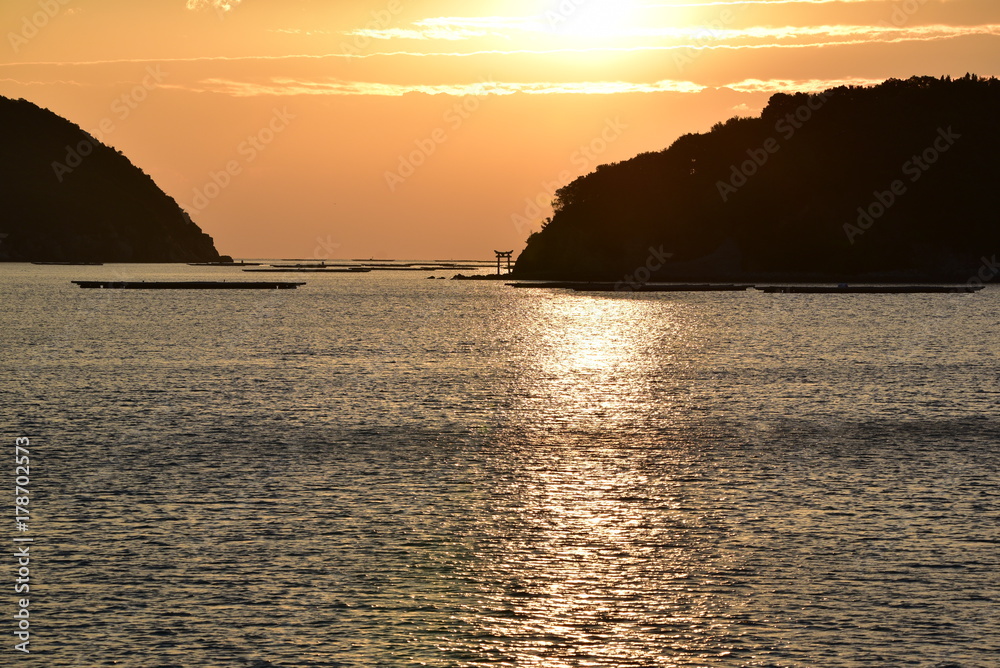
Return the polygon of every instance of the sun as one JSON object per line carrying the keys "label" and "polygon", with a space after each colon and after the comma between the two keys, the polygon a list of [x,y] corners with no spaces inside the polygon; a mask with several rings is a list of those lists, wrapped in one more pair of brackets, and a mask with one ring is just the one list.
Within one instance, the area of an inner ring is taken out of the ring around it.
{"label": "sun", "polygon": [[641,27],[637,3],[626,0],[564,0],[558,3],[551,3],[544,13],[548,31],[556,35],[587,38],[611,38],[627,36]]}

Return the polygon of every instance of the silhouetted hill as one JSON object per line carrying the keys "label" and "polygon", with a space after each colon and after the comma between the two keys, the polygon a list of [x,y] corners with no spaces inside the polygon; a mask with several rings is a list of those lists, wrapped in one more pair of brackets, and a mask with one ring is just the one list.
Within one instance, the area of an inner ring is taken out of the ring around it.
{"label": "silhouetted hill", "polygon": [[147,262],[212,261],[221,259],[212,241],[154,182],[122,154],[100,143],[76,125],[25,100],[13,100],[0,96],[0,261],[68,261]]}
{"label": "silhouetted hill", "polygon": [[1000,127],[1000,81],[969,76],[958,80],[916,77],[906,81],[891,80],[874,87],[840,87],[821,94],[774,94],[759,118],[732,118],[706,134],[685,134],[666,150],[603,166],[557,191],[554,217],[542,231],[531,236],[514,269],[518,277],[621,280],[676,279],[896,280],[965,281],[979,273],[996,278],[995,254],[1000,253]]}

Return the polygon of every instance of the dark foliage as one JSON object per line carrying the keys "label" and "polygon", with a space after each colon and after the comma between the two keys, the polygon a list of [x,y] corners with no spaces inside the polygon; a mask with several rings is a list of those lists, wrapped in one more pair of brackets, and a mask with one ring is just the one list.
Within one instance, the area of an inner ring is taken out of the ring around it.
{"label": "dark foliage", "polygon": [[[817,95],[774,94],[759,118],[735,118],[717,125],[708,134],[684,135],[665,151],[641,154],[627,161],[602,167],[558,190],[553,219],[541,232],[534,234],[517,262],[515,273],[524,277],[617,280],[643,266],[655,268],[648,278],[722,280],[742,278],[913,280],[969,280],[1000,248],[997,200],[1000,177],[1000,81],[968,75],[961,79],[922,77],[889,81],[874,87],[842,87]],[[674,255],[666,262],[649,261],[651,247]]]}
{"label": "dark foliage", "polygon": [[202,232],[186,213],[145,174],[120,153],[100,143],[76,125],[25,100],[13,100],[0,96],[0,261],[141,262],[219,261],[220,257],[210,236]]}

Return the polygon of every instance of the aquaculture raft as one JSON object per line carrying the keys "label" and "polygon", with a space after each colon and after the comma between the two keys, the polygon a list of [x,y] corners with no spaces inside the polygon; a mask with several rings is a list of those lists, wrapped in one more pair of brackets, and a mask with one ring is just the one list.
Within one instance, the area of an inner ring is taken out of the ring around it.
{"label": "aquaculture raft", "polygon": [[956,285],[952,286],[928,285],[872,285],[854,286],[782,285],[760,286],[748,284],[647,284],[632,286],[623,282],[616,283],[604,282],[572,282],[548,281],[546,282],[532,282],[506,283],[510,287],[531,289],[548,288],[570,289],[575,291],[626,292],[717,292],[757,290],[766,293],[877,294],[963,293],[973,293],[982,290],[983,286]]}
{"label": "aquaculture raft", "polygon": [[756,286],[757,290],[769,293],[808,293],[815,294],[819,293],[832,294],[908,294],[931,293],[961,293],[978,292],[983,286],[958,285],[952,286],[893,286],[889,285],[873,286],[804,286],[800,285],[790,286]]}
{"label": "aquaculture raft", "polygon": [[543,288],[557,288],[588,292],[716,292],[745,291],[755,286],[747,284],[644,284],[633,286],[623,282],[614,283],[606,282],[551,281],[549,282],[535,282],[507,283],[509,287],[534,289]]}
{"label": "aquaculture raft", "polygon": [[271,289],[295,289],[306,282],[288,282],[210,281],[71,281],[82,288],[121,289],[252,289],[260,290]]}
{"label": "aquaculture raft", "polygon": [[371,269],[363,268],[341,268],[319,267],[300,267],[298,268],[266,268],[244,269],[243,272],[270,273],[366,273],[371,271]]}

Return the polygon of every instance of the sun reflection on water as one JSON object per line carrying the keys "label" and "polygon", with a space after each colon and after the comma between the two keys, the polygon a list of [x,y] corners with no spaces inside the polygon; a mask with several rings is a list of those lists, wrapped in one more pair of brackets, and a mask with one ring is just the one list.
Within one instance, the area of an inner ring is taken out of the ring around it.
{"label": "sun reflection on water", "polygon": [[561,295],[554,299],[532,302],[533,313],[526,315],[526,339],[531,342],[525,361],[528,383],[516,393],[524,403],[511,412],[522,415],[531,415],[533,424],[541,428],[605,433],[618,429],[633,429],[653,419],[669,422],[672,393],[661,386],[671,367],[685,364],[687,349],[698,344],[699,326],[688,314],[684,304],[667,300],[659,300]]}
{"label": "sun reflection on water", "polygon": [[643,452],[618,447],[578,445],[555,449],[536,444],[503,454],[520,458],[517,476],[501,481],[497,491],[498,504],[483,532],[493,538],[480,551],[484,599],[470,620],[479,627],[481,656],[502,656],[518,665],[546,666],[613,665],[617,666],[682,665],[718,644],[730,627],[729,606],[712,594],[713,586],[724,586],[734,565],[716,551],[725,523],[708,511],[694,508],[682,474],[686,462],[678,461],[674,470],[651,466]]}
{"label": "sun reflection on water", "polygon": [[[686,661],[719,644],[729,625],[726,608],[712,594],[712,582],[724,582],[731,565],[714,550],[725,523],[694,501],[685,474],[691,454],[669,436],[677,405],[684,401],[686,380],[670,388],[671,369],[682,377],[689,347],[699,346],[699,326],[681,301],[556,294],[530,303],[524,321],[526,383],[512,392],[510,415],[527,417],[527,421],[512,423],[494,455],[496,470],[504,472],[493,486],[494,505],[480,531],[490,538],[480,546],[476,573],[484,598],[469,606],[467,622],[476,626],[478,665],[585,666],[692,665]],[[652,421],[663,429],[648,429]]]}

